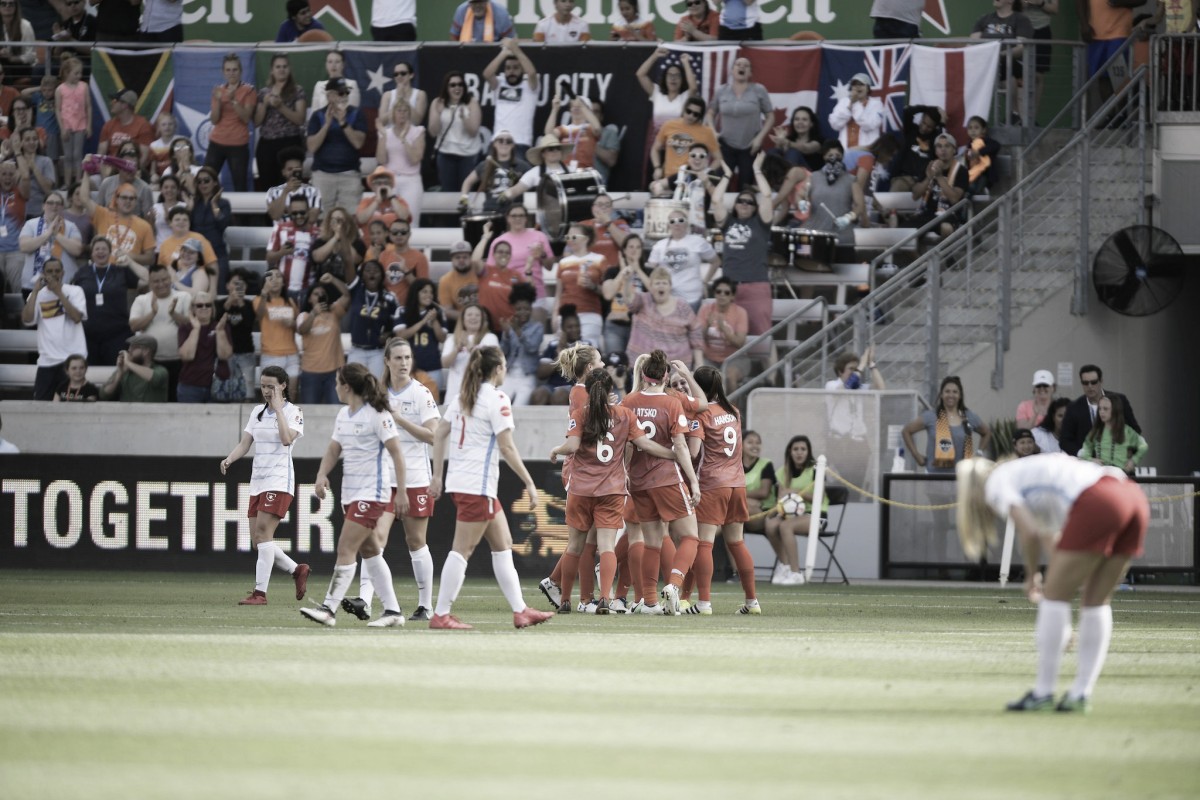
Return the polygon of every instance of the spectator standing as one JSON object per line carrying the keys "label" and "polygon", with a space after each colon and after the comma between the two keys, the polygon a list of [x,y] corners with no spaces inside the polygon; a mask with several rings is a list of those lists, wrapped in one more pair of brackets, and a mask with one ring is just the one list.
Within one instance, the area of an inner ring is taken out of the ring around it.
{"label": "spectator standing", "polygon": [[53,25],[53,39],[58,42],[75,42],[79,45],[62,49],[64,63],[67,53],[79,60],[84,68],[90,63],[90,53],[97,36],[96,27],[97,18],[87,12],[88,3],[84,0],[49,0],[60,15],[60,20]]}
{"label": "spectator standing", "polygon": [[[511,246],[512,262],[518,272],[523,272],[523,276],[520,280],[531,282],[536,290],[540,301],[547,297],[543,271],[550,268],[554,262],[554,254],[550,241],[543,232],[535,228],[527,227],[529,215],[524,206],[514,205],[506,214],[507,230],[492,242],[489,257],[489,263],[495,261],[495,250],[502,241]],[[507,290],[503,296],[507,299]]]}
{"label": "spectator standing", "polygon": [[390,120],[382,113],[376,122],[378,135],[377,140],[376,158],[379,166],[394,174],[394,194],[408,209],[411,223],[419,225],[424,188],[421,176],[421,167],[426,145],[426,131],[423,126],[413,123],[413,109],[407,99],[401,99],[392,106]]}
{"label": "spectator standing", "polygon": [[[748,186],[737,193],[731,216],[726,212],[724,198],[725,187],[724,182],[718,184],[713,203],[714,220],[722,230],[723,246],[721,265],[723,276],[733,280],[730,302],[744,310],[747,323],[745,334],[752,338],[763,335],[771,326],[772,290],[767,264],[767,254],[770,246],[772,209],[770,188],[762,171],[763,158],[761,152],[753,167],[759,193],[755,195]],[[715,270],[715,262],[705,277],[705,284],[711,280]],[[731,343],[739,337],[722,332],[723,337]],[[729,374],[730,388],[738,386]],[[744,343],[747,336],[743,335],[738,347]]]}
{"label": "spectator standing", "polygon": [[8,292],[16,292],[22,285],[22,274],[24,269],[25,257],[19,247],[19,238],[26,216],[25,210],[26,198],[19,185],[17,166],[13,161],[2,161],[0,165],[0,265]]}
{"label": "spectator standing", "polygon": [[360,200],[356,209],[356,221],[365,235],[368,231],[368,226],[371,221],[378,219],[389,225],[398,220],[408,223],[413,222],[412,215],[407,203],[395,193],[395,176],[385,167],[380,165],[365,179],[368,190],[367,196]]}
{"label": "spectator standing", "polygon": [[300,402],[305,405],[318,404],[336,404],[338,400],[336,390],[336,372],[346,363],[341,337],[341,320],[349,308],[350,299],[348,293],[341,293],[335,302],[330,302],[329,287],[332,282],[332,273],[329,278],[323,275],[321,282],[311,287],[304,307],[297,319],[297,331],[302,336]]}
{"label": "spectator standing", "polygon": [[[559,333],[546,344],[540,355],[536,375],[538,383],[530,398],[530,405],[552,405],[565,406],[569,404],[570,393],[575,383],[572,376],[565,374],[561,356],[579,345],[591,345],[581,337],[580,321],[572,306],[563,304],[561,311]],[[593,347],[592,352],[599,361],[599,352]],[[570,356],[566,356],[567,363],[571,361]]]}
{"label": "spectator standing", "polygon": [[53,402],[94,402],[100,400],[100,392],[98,387],[87,380],[87,359],[83,356],[76,353],[68,356],[64,366],[66,380],[60,384],[53,397]]}
{"label": "spectator standing", "polygon": [[91,213],[88,207],[90,203],[90,184],[81,181],[77,181],[71,184],[66,194],[67,205],[63,214],[65,219],[75,224],[79,231],[86,248],[93,238],[93,227],[91,221]]}
{"label": "spectator standing", "polygon": [[822,152],[825,164],[821,172],[814,174],[808,183],[809,189],[808,200],[811,214],[806,227],[816,230],[838,233],[838,244],[850,246],[854,245],[853,230],[855,224],[866,225],[867,221],[863,188],[845,168],[845,149],[838,141],[830,139],[824,144]]}
{"label": "spectator standing", "polygon": [[437,384],[442,380],[441,349],[449,327],[444,311],[435,301],[437,287],[430,279],[422,278],[412,284],[407,303],[402,310],[402,326],[397,332],[397,336],[410,343],[414,367],[424,372]]}
{"label": "spectator standing", "polygon": [[328,79],[315,82],[312,96],[312,111],[317,111],[326,107],[330,101],[328,93],[330,82],[340,80],[348,91],[349,104],[357,108],[361,107],[361,94],[356,81],[345,76],[345,59],[341,52],[334,50],[327,52],[324,65]]}
{"label": "spectator standing", "polygon": [[869,14],[873,21],[873,39],[915,39],[920,37],[920,23],[927,0],[874,0]]}
{"label": "spectator standing", "polygon": [[266,193],[267,215],[274,222],[278,222],[285,214],[290,213],[290,200],[293,195],[300,194],[306,199],[308,207],[312,213],[319,214],[322,207],[321,190],[304,180],[303,167],[305,152],[303,147],[281,149],[278,154],[278,163],[280,167],[282,183],[271,187]]}
{"label": "spectator standing", "polygon": [[347,359],[349,364],[358,363],[365,365],[372,374],[383,374],[383,346],[401,325],[400,308],[395,299],[383,286],[383,269],[377,261],[365,261],[360,268],[358,277],[348,286],[334,275],[324,282],[351,296],[349,306],[351,349]]}
{"label": "spectator standing", "polygon": [[[111,243],[113,263],[124,266],[135,264],[144,267],[154,263],[155,237],[152,226],[137,214],[138,195],[132,183],[122,183],[115,190],[115,210],[89,202],[92,223],[97,235],[105,237]],[[146,277],[143,269],[141,276]]]}
{"label": "spectator standing", "polygon": [[334,208],[326,216],[322,223],[319,236],[311,244],[311,255],[314,266],[315,280],[325,273],[331,273],[344,280],[353,280],[359,265],[363,262],[367,249],[349,212],[341,208]]}
{"label": "spectator standing", "polygon": [[[0,83],[0,113],[6,117],[11,116],[11,107],[13,102],[22,95],[15,87]],[[4,78],[3,62],[0,62],[0,82],[2,82]]]}
{"label": "spectator standing", "polygon": [[52,400],[64,378],[63,366],[73,354],[86,353],[87,347],[83,324],[86,319],[86,300],[81,287],[64,284],[63,264],[57,258],[49,258],[36,278],[22,310],[22,324],[37,328],[38,357],[34,388],[34,400]]}
{"label": "spectator standing", "polygon": [[659,47],[639,66],[636,75],[640,85],[649,97],[652,104],[652,135],[657,135],[659,130],[666,122],[682,118],[686,100],[697,94],[697,83],[690,59],[686,56],[681,57],[678,64],[670,64],[661,69],[657,82],[651,79],[651,74],[660,61],[666,58],[670,52],[666,47]]}
{"label": "spectator standing", "polygon": [[[533,127],[539,89],[539,75],[532,62],[520,47],[518,41],[514,38],[504,40],[498,53],[484,69],[482,76],[495,96],[494,131],[508,131],[516,144],[515,154],[518,159],[525,159],[527,152],[534,142]],[[503,71],[502,78],[497,75],[499,70]]]}
{"label": "spectator standing", "polygon": [[1032,428],[1042,423],[1054,399],[1057,386],[1052,373],[1048,370],[1036,370],[1033,379],[1033,395],[1032,399],[1023,400],[1018,404],[1015,416],[1017,428]]}
{"label": "spectator standing", "polygon": [[595,232],[591,250],[605,259],[607,271],[617,265],[619,251],[630,231],[628,223],[621,217],[614,214],[613,200],[608,194],[598,194],[591,207],[593,217],[589,220],[584,220],[582,224],[589,226]]}
{"label": "spectator standing", "polygon": [[179,179],[183,193],[194,197],[196,193],[195,178],[202,167],[196,163],[194,146],[190,140],[178,136],[172,143],[169,166],[164,170],[164,175],[174,175]]}
{"label": "spectator standing", "polygon": [[[149,162],[149,146],[156,136],[147,119],[134,112],[139,98],[137,93],[129,89],[117,91],[110,98],[110,118],[102,127],[97,147],[97,155],[117,154],[122,144],[127,141],[132,141],[137,145],[138,151],[137,165],[139,169],[147,166]],[[104,0],[106,5],[114,4],[119,0]],[[113,170],[105,168],[102,173],[107,175]]]}
{"label": "spectator standing", "polygon": [[455,11],[449,31],[450,40],[462,43],[477,42],[492,42],[516,36],[512,17],[503,5],[485,0],[469,0],[460,4]]}
{"label": "spectator standing", "polygon": [[[1021,11],[1023,5],[1020,0],[994,0],[995,11],[982,16],[976,21],[970,36],[974,39],[1002,40],[1019,39],[1032,39],[1034,34],[1033,25]],[[1005,90],[1014,121],[1019,124],[1024,110],[1022,96],[1018,90],[1023,84],[1023,63],[1024,45],[1017,44],[1011,47],[1003,47],[999,66],[999,83]],[[1007,65],[1011,57],[1011,83]]]}
{"label": "spectator standing", "polygon": [[90,262],[77,272],[73,283],[83,289],[87,305],[84,329],[90,363],[97,365],[113,365],[130,335],[129,320],[128,291],[137,288],[139,277],[149,278],[145,268],[128,258],[123,264],[112,263],[112,244],[102,235],[92,241],[90,249]]}
{"label": "spectator standing", "polygon": [[289,58],[285,53],[272,56],[269,83],[258,91],[258,102],[254,108],[254,123],[257,135],[255,154],[258,188],[263,191],[284,182],[283,167],[279,157],[287,150],[306,147],[305,124],[307,112],[307,103],[304,90],[295,79]]}
{"label": "spectator standing", "polygon": [[170,269],[157,264],[150,268],[148,277],[149,291],[134,298],[129,311],[129,329],[136,334],[147,334],[156,340],[155,362],[163,366],[168,372],[168,396],[171,401],[176,400],[176,387],[182,366],[179,350],[179,331],[188,321],[191,314],[192,293],[173,287]]}
{"label": "spectator standing", "polygon": [[720,153],[720,145],[715,131],[703,121],[707,105],[701,97],[689,96],[685,101],[682,117],[665,123],[659,130],[651,150],[651,161],[654,168],[652,178],[657,179],[677,173],[680,167],[685,165],[692,146],[697,143],[705,145],[710,153]]}
{"label": "spectator standing", "polygon": [[289,213],[272,231],[267,247],[266,260],[269,269],[278,269],[282,278],[284,291],[289,298],[298,301],[305,298],[309,287],[315,279],[315,271],[311,263],[313,245],[319,234],[319,227],[311,221],[310,210],[304,195],[293,195],[289,203]]}
{"label": "spectator standing", "polygon": [[55,95],[59,79],[54,74],[42,74],[37,89],[28,88],[22,93],[34,105],[34,129],[44,153],[50,160],[56,170],[55,181],[59,180],[56,174],[61,171],[62,141],[61,131],[55,111]]}
{"label": "spectator standing", "polygon": [[[472,254],[472,264],[475,269],[478,282],[476,292],[477,302],[501,328],[515,313],[510,301],[515,285],[526,282],[533,289],[535,296],[533,305],[537,305],[536,288],[529,278],[509,266],[512,261],[514,247],[510,241],[496,241],[492,247],[490,258],[484,259],[492,238],[491,222],[485,224],[484,233]],[[476,302],[472,300],[465,303],[460,309],[460,317],[467,307]],[[532,256],[526,261],[532,266]],[[538,323],[543,324],[545,319],[538,319]]]}
{"label": "spectator standing", "polygon": [[325,31],[324,27],[319,21],[314,19],[308,0],[287,0],[286,7],[287,18],[279,27],[275,41],[279,43],[287,43],[296,41],[302,34],[315,30]]}
{"label": "spectator standing", "polygon": [[[1132,8],[1112,6],[1108,0],[1076,0],[1077,9],[1082,39],[1087,45],[1088,73],[1089,78],[1095,75],[1101,68],[1123,45],[1132,33]],[[1116,65],[1108,74],[1101,78],[1101,101],[1120,89],[1128,79],[1128,53],[1123,63]]]}
{"label": "spectator standing", "polygon": [[79,178],[85,141],[92,133],[92,113],[87,84],[83,80],[83,63],[77,59],[64,57],[61,68],[62,81],[55,91],[55,111],[62,138],[62,165],[64,185],[70,185]]}
{"label": "spectator standing", "polygon": [[308,123],[307,148],[313,155],[312,182],[320,192],[324,202],[331,206],[356,207],[362,194],[359,151],[366,139],[366,116],[350,103],[350,89],[343,78],[335,78],[326,83],[327,106],[313,112]]}
{"label": "spectator standing", "polygon": [[633,295],[626,293],[641,290],[646,258],[644,242],[639,235],[632,233],[624,237],[615,265],[608,268],[602,286],[602,295],[609,305],[604,327],[604,349],[608,354],[618,353],[624,359],[631,332],[631,317],[629,305]]}
{"label": "spectator standing", "polygon": [[140,171],[137,167],[139,153],[137,145],[131,141],[126,141],[119,146],[116,154],[119,161],[118,165],[112,167],[115,171],[100,182],[97,194],[97,201],[102,206],[110,206],[114,204],[114,196],[121,185],[130,185],[136,193],[136,202],[132,211],[142,218],[150,216],[153,210],[154,198],[152,186],[141,178]]}
{"label": "spectator standing", "polygon": [[[1033,39],[1045,41],[1053,39],[1052,16],[1059,12],[1059,0],[1025,0],[1023,12],[1033,26]],[[1051,70],[1052,56],[1052,47],[1044,44],[1034,46],[1035,83],[1034,106],[1030,113],[1030,121],[1035,124],[1045,86],[1045,76]]]}
{"label": "spectator standing", "polygon": [[708,0],[686,0],[687,12],[677,24],[674,34],[674,40],[691,42],[710,41],[719,39],[719,14],[709,5]]}
{"label": "spectator standing", "polygon": [[371,27],[372,38],[376,41],[397,41],[412,42],[417,40],[417,13],[416,0],[372,0]]}
{"label": "spectator standing", "polygon": [[719,21],[719,39],[723,41],[762,41],[764,37],[760,21],[761,9],[756,0],[722,0]]}
{"label": "spectator standing", "polygon": [[183,0],[141,0],[143,5],[141,21],[138,30],[140,41],[168,43],[179,43],[183,41],[184,30],[182,17],[183,9]]}
{"label": "spectator standing", "polygon": [[509,366],[502,388],[514,406],[528,405],[535,387],[540,352],[545,330],[544,324],[532,319],[532,309],[537,296],[529,283],[520,283],[512,286],[508,300],[513,315],[501,322],[501,347]]}
{"label": "spectator standing", "polygon": [[450,247],[451,270],[437,282],[437,293],[438,303],[446,319],[451,323],[456,322],[463,307],[477,297],[479,278],[472,266],[471,259],[472,247],[468,242],[459,240]]}
{"label": "spectator standing", "polygon": [[638,355],[660,349],[672,360],[689,361],[696,367],[703,365],[701,334],[692,308],[672,292],[672,279],[670,271],[658,266],[649,274],[649,291],[635,293],[632,288],[632,273],[627,274],[623,293],[632,299],[629,306],[632,322],[631,333],[627,349],[627,356],[631,363],[636,363]]}
{"label": "spectator standing", "polygon": [[619,0],[617,4],[620,19],[611,26],[610,39],[618,41],[654,42],[657,37],[652,19],[641,14],[639,0]]}
{"label": "spectator standing", "polygon": [[751,163],[763,146],[763,142],[774,127],[774,113],[769,94],[763,85],[752,81],[752,69],[749,59],[740,56],[734,63],[731,80],[717,91],[711,107],[716,122],[723,161],[736,173],[741,184],[750,184]]}
{"label": "spectator standing", "polygon": [[477,99],[467,90],[465,75],[461,71],[453,70],[446,73],[439,96],[433,100],[430,112],[429,131],[435,138],[435,149],[439,182],[443,191],[451,191],[463,185],[478,160],[481,147],[479,135],[482,113]]}
{"label": "spectator standing", "polygon": [[557,92],[552,102],[551,111],[546,124],[546,135],[555,135],[563,144],[564,154],[570,165],[568,171],[574,171],[578,169],[589,169],[594,165],[596,148],[601,129],[599,121],[592,112],[590,100],[583,97],[573,97],[569,102],[569,121],[561,125],[556,124],[561,106],[561,97]]}
{"label": "spectator standing", "polygon": [[128,338],[128,350],[121,350],[116,357],[116,368],[101,389],[101,397],[106,400],[118,399],[122,402],[168,402],[168,375],[166,369],[154,362],[157,343],[153,337],[143,334],[138,334]]}
{"label": "spectator standing", "polygon": [[59,192],[50,192],[44,203],[42,216],[29,219],[21,228],[18,244],[21,251],[25,256],[20,285],[21,289],[31,291],[45,264],[52,260],[57,260],[63,272],[62,280],[69,284],[73,279],[77,271],[76,259],[82,256],[84,251],[83,241],[77,226],[63,216],[65,201],[64,196]]}
{"label": "spectator standing", "polygon": [[183,365],[179,376],[177,394],[179,403],[208,403],[211,397],[211,389],[218,360],[228,360],[233,354],[226,327],[227,321],[223,316],[220,321],[214,321],[214,300],[213,295],[203,292],[196,295],[188,320],[180,324],[178,334],[178,349]]}
{"label": "spectator standing", "polygon": [[200,235],[211,244],[219,265],[218,284],[223,285],[229,275],[229,258],[225,238],[225,231],[232,221],[232,210],[229,201],[223,197],[223,192],[217,172],[208,167],[202,167],[195,176],[196,189],[192,209],[192,230]]}
{"label": "spectator standing", "polygon": [[600,132],[595,145],[595,154],[593,167],[600,175],[601,181],[606,184],[609,182],[612,168],[615,167],[620,155],[621,142],[623,135],[621,129],[611,123],[605,124],[603,101],[596,99],[591,101],[592,113],[600,127]]}
{"label": "spectator standing", "polygon": [[602,344],[603,326],[601,296],[603,277],[608,265],[604,257],[591,249],[595,241],[595,231],[589,226],[577,223],[572,224],[566,237],[565,249],[559,261],[554,311],[551,316],[556,321],[560,314],[566,317],[563,309],[569,306],[573,308],[582,339],[596,346]]}
{"label": "spectator standing", "polygon": [[699,308],[705,293],[701,264],[714,264],[718,257],[713,247],[704,237],[690,232],[688,216],[682,211],[671,211],[668,220],[668,236],[655,244],[649,256],[649,268],[662,267],[671,275],[674,294],[690,305],[693,311]]}
{"label": "spectator standing", "polygon": [[748,374],[750,365],[746,355],[731,360],[731,355],[745,344],[748,330],[748,317],[745,309],[735,304],[734,299],[739,287],[730,278],[722,276],[712,283],[711,290],[713,300],[702,305],[697,315],[697,324],[702,336],[702,349],[706,364],[724,372],[731,390],[736,389]]}
{"label": "spectator standing", "polygon": [[540,20],[534,26],[533,41],[548,44],[575,44],[590,41],[591,39],[588,23],[574,13],[576,5],[575,0],[554,0],[555,13]]}
{"label": "spectator standing", "polygon": [[388,121],[392,119],[392,113],[398,104],[408,105],[410,111],[409,120],[414,126],[419,126],[423,123],[428,106],[428,100],[426,92],[414,86],[414,64],[406,61],[398,61],[394,67],[393,76],[395,85],[393,90],[382,95],[378,118]]}
{"label": "spectator standing", "polygon": [[377,259],[384,270],[384,285],[398,306],[402,307],[407,303],[410,287],[417,280],[430,278],[430,266],[427,258],[423,252],[410,246],[412,227],[411,222],[396,220],[389,227],[389,244],[380,254]]}
{"label": "spectator standing", "polygon": [[968,167],[968,191],[972,194],[987,194],[994,180],[994,172],[995,160],[1001,148],[999,142],[988,135],[988,125],[982,117],[972,116],[968,121],[967,127],[968,143],[963,149],[962,155]]}
{"label": "spectator standing", "polygon": [[843,149],[868,147],[881,135],[884,123],[884,108],[881,100],[870,95],[871,79],[866,73],[857,73],[851,79],[848,96],[839,99],[830,115],[829,125],[837,133]]}
{"label": "spectator standing", "polygon": [[[987,451],[991,436],[990,430],[980,417],[966,407],[962,384],[958,376],[948,376],[942,380],[935,409],[924,411],[901,430],[905,445],[919,466],[924,467],[928,473],[954,473],[956,463]],[[925,454],[921,455],[914,442],[913,434],[922,430],[926,433]],[[977,447],[973,437],[977,432],[981,437]]]}
{"label": "spectator standing", "polygon": [[261,333],[261,366],[265,368],[272,366],[280,367],[286,371],[291,385],[295,386],[300,374],[300,362],[295,337],[298,306],[285,292],[283,277],[278,269],[269,268],[265,275],[262,290],[252,303]]}
{"label": "spectator standing", "polygon": [[1060,441],[1062,452],[1073,455],[1078,453],[1089,431],[1093,428],[1098,415],[1099,400],[1103,397],[1112,398],[1114,403],[1121,405],[1121,415],[1125,423],[1140,435],[1141,428],[1136,419],[1127,397],[1117,392],[1106,390],[1103,385],[1103,373],[1100,367],[1093,364],[1086,364],[1079,369],[1080,382],[1083,388],[1083,394],[1070,403],[1063,420]]}
{"label": "spectator standing", "polygon": [[[32,24],[23,18],[19,2],[4,0],[0,3],[0,29],[6,42],[33,42],[35,38]],[[9,74],[15,78],[29,78],[32,74],[32,67],[38,58],[33,47],[21,45],[0,48],[0,60],[4,65]]]}
{"label": "spectator standing", "polygon": [[253,309],[246,300],[247,291],[253,282],[253,276],[248,270],[239,267],[231,271],[230,277],[226,284],[226,296],[222,304],[218,305],[217,314],[225,318],[233,353],[229,360],[230,368],[241,372],[247,389],[246,399],[254,399],[255,373],[258,361],[253,338],[256,316]]}
{"label": "spectator standing", "polygon": [[452,335],[447,337],[442,346],[442,364],[446,374],[444,398],[447,405],[451,405],[457,400],[466,370],[473,353],[481,348],[492,347],[499,348],[499,339],[489,330],[490,324],[487,313],[480,305],[470,304],[463,310],[459,322]]}

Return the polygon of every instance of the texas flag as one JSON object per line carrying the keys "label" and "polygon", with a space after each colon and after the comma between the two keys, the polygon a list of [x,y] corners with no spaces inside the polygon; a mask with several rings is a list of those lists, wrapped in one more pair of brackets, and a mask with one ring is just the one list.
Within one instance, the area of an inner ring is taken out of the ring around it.
{"label": "texas flag", "polygon": [[867,73],[871,82],[871,95],[882,100],[885,111],[884,131],[902,130],[902,117],[908,85],[910,44],[899,44],[869,48],[832,45],[822,45],[822,69],[820,81],[822,92],[817,110],[820,119],[825,123],[839,100],[849,95],[849,87],[852,77],[859,73]]}
{"label": "texas flag", "polygon": [[796,108],[805,106],[815,111],[818,101],[821,64],[821,45],[802,47],[745,47],[739,54],[752,62],[752,80],[762,84],[769,92],[777,124],[785,125]]}
{"label": "texas flag", "polygon": [[993,41],[961,48],[948,48],[913,46],[911,60],[911,102],[915,105],[929,105],[942,108],[948,113],[945,128],[962,145],[966,140],[966,120],[973,115],[987,119],[992,104],[1000,53],[1000,42]]}

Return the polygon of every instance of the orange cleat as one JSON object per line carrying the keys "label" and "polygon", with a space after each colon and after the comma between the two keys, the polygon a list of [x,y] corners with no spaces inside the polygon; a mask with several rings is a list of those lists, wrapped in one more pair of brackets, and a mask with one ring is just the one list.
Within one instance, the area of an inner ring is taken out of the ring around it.
{"label": "orange cleat", "polygon": [[255,589],[248,597],[238,602],[238,605],[268,605],[266,593]]}
{"label": "orange cleat", "polygon": [[311,571],[310,565],[305,564],[298,564],[292,574],[295,585],[296,595],[297,600],[303,600],[306,594],[307,580]]}
{"label": "orange cleat", "polygon": [[462,622],[452,615],[448,614],[444,615],[435,615],[430,620],[429,629],[435,629],[458,630],[472,630],[473,626]]}
{"label": "orange cleat", "polygon": [[540,624],[554,617],[553,613],[539,611],[527,606],[523,611],[514,613],[513,618],[514,627],[520,629]]}

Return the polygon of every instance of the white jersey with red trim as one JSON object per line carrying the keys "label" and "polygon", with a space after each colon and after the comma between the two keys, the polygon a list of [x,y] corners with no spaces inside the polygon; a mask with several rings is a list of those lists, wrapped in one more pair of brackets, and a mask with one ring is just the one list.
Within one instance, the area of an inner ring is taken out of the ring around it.
{"label": "white jersey with red trim", "polygon": [[345,505],[355,501],[387,502],[396,483],[392,458],[385,446],[385,442],[398,437],[395,423],[389,412],[380,412],[365,404],[352,414],[348,406],[341,407],[335,420],[333,438],[342,447],[343,473],[340,502]]}
{"label": "white jersey with red trim", "polygon": [[1023,505],[1037,521],[1050,530],[1061,530],[1073,505],[1080,495],[1105,476],[1126,480],[1127,476],[1117,468],[1099,465],[1061,453],[1028,456],[1003,463],[997,466],[986,481],[984,494],[987,504],[1000,516],[1007,517],[1013,505]]}
{"label": "white jersey with red trim", "polygon": [[286,401],[281,411],[289,428],[299,434],[290,445],[283,445],[280,438],[276,414],[269,406],[260,403],[252,410],[244,431],[254,439],[255,449],[250,486],[251,497],[269,491],[283,492],[295,496],[295,472],[292,454],[295,442],[305,432],[302,409]]}
{"label": "white jersey with red trim", "polygon": [[[418,381],[410,379],[408,385],[398,392],[388,388],[389,405],[393,413],[399,415],[414,425],[422,426],[431,419],[440,419],[440,413],[435,399],[426,387]],[[431,474],[429,445],[418,439],[399,426],[397,426],[405,467],[407,488],[420,488],[429,486]]]}
{"label": "white jersey with red trim", "polygon": [[445,487],[446,491],[498,498],[499,449],[497,442],[498,433],[515,428],[510,402],[506,395],[491,383],[486,382],[481,385],[471,413],[464,412],[457,397],[448,407],[446,417],[450,424],[448,447],[448,471]]}

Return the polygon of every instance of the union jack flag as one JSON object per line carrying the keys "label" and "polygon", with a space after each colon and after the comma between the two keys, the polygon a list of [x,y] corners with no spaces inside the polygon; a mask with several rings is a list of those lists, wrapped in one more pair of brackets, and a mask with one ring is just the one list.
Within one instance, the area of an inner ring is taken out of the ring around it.
{"label": "union jack flag", "polygon": [[885,106],[885,130],[901,130],[908,85],[910,44],[899,44],[871,48],[847,47],[826,44],[822,46],[822,67],[821,84],[823,88],[818,112],[823,120],[827,119],[837,102],[848,95],[852,75],[865,72],[871,79],[871,95],[880,99]]}
{"label": "union jack flag", "polygon": [[735,45],[723,45],[705,46],[668,44],[669,54],[660,60],[653,77],[656,82],[662,72],[672,65],[682,67],[681,59],[686,56],[689,60],[699,85],[699,95],[710,105],[716,92],[730,80],[730,75],[733,65],[739,54],[739,47]]}

